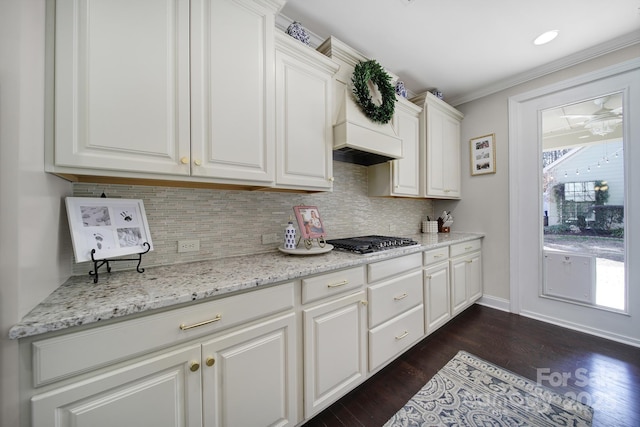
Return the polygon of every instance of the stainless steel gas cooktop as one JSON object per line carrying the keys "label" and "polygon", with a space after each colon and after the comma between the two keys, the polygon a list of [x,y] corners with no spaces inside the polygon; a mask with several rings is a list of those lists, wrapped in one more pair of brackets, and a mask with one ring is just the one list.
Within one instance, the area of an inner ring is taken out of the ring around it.
{"label": "stainless steel gas cooktop", "polygon": [[360,254],[367,254],[386,250],[415,245],[419,244],[418,242],[408,238],[400,237],[382,236],[376,235],[370,235],[368,236],[363,236],[337,239],[327,240],[327,243],[333,245],[335,249]]}

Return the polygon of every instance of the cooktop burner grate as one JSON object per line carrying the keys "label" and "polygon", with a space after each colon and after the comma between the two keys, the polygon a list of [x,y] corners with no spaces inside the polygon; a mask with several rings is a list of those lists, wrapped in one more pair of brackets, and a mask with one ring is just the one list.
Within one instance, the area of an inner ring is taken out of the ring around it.
{"label": "cooktop burner grate", "polygon": [[375,252],[409,246],[417,245],[419,243],[409,238],[388,236],[371,235],[367,236],[364,236],[327,240],[327,243],[333,245],[335,249],[362,254],[374,253]]}

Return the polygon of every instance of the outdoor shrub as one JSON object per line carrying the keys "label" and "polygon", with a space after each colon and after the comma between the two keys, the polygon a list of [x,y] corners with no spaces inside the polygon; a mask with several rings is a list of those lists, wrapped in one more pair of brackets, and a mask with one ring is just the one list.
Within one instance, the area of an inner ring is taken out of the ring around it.
{"label": "outdoor shrub", "polygon": [[557,225],[553,225],[546,227],[544,227],[544,233],[547,234],[565,234],[570,232],[570,226],[563,224],[555,224]]}
{"label": "outdoor shrub", "polygon": [[619,238],[623,238],[624,236],[624,228],[618,228],[614,230],[613,230],[611,234],[611,237]]}

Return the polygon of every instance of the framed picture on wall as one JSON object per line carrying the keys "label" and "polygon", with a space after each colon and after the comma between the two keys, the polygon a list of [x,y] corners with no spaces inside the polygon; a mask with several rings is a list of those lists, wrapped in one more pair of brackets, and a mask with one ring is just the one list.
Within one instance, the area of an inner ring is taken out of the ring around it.
{"label": "framed picture on wall", "polygon": [[495,133],[474,138],[470,140],[471,175],[478,175],[496,173],[495,144]]}
{"label": "framed picture on wall", "polygon": [[[66,203],[67,213],[76,263],[87,261],[91,261],[92,249],[94,253],[94,259],[98,260],[140,253],[149,250],[153,250],[153,246],[142,199],[116,199],[100,198],[66,197]],[[148,249],[145,244],[149,245]]]}
{"label": "framed picture on wall", "polygon": [[294,206],[294,210],[302,239],[312,239],[324,237],[326,234],[317,206]]}

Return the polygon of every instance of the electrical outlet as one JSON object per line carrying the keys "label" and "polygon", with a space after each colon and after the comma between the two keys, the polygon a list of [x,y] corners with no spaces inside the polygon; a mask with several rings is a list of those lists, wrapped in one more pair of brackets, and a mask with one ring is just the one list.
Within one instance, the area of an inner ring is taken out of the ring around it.
{"label": "electrical outlet", "polygon": [[200,250],[200,241],[196,239],[192,240],[184,240],[178,241],[178,253],[189,252],[196,252]]}
{"label": "electrical outlet", "polygon": [[271,244],[278,243],[279,239],[278,240],[278,235],[275,233],[272,233],[268,234],[263,234],[262,237],[262,243],[263,245],[267,244]]}

